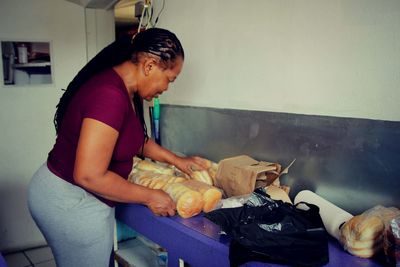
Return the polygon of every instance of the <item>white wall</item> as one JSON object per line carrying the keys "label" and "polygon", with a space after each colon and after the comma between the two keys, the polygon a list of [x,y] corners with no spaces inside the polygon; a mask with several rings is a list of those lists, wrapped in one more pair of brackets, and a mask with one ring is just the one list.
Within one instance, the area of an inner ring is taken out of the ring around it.
{"label": "white wall", "polygon": [[0,73],[0,123],[1,127],[0,144],[0,251],[12,250],[44,244],[44,240],[30,216],[26,204],[27,185],[33,173],[45,160],[55,140],[55,131],[52,123],[56,105],[62,93],[61,88],[65,88],[76,73],[95,53],[113,40],[115,35],[113,13],[109,11],[86,10],[82,7],[64,0],[0,0],[0,39],[15,41],[51,41],[51,52],[53,84],[47,85],[7,86],[3,85],[2,69]]}
{"label": "white wall", "polygon": [[175,32],[183,43],[186,54],[184,70],[171,89],[160,98],[163,103],[222,108],[228,108],[348,117],[378,119],[400,121],[400,0],[255,0],[251,1],[233,0],[206,1],[200,0],[168,0],[161,16],[159,26],[168,28]]}
{"label": "white wall", "polygon": [[[250,1],[232,0],[205,1],[201,0],[167,0],[158,25],[175,31],[185,47],[186,57],[184,70],[179,78],[161,98],[161,102],[171,104],[284,112],[378,119],[399,121],[400,77],[400,0],[256,0]],[[63,89],[84,63],[113,38],[113,19],[109,12],[88,10],[65,0],[0,0],[0,40],[50,41],[52,46],[52,65],[54,84],[17,87],[0,86],[0,251],[35,245],[45,242],[28,214],[26,204],[26,188],[31,175],[45,159],[54,142],[55,135],[52,123],[55,107]]]}

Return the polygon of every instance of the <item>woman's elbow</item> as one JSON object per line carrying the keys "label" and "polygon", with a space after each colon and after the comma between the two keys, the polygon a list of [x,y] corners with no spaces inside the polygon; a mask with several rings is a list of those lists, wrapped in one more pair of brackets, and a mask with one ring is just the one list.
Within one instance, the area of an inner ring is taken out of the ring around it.
{"label": "woman's elbow", "polygon": [[88,173],[80,171],[76,171],[76,169],[73,174],[73,179],[75,184],[80,186],[84,188],[90,188],[93,183],[94,179],[93,176]]}

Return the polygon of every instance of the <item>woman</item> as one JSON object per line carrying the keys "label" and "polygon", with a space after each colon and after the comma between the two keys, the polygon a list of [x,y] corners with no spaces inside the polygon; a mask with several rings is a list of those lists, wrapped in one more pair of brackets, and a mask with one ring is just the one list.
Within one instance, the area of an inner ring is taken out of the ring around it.
{"label": "woman", "polygon": [[29,187],[28,203],[31,214],[51,248],[58,266],[94,266],[99,267],[108,265],[113,243],[114,215],[114,206],[116,202],[129,203],[139,203],[148,206],[155,215],[170,216],[175,215],[175,205],[171,198],[163,191],[150,189],[130,183],[126,180],[131,170],[133,156],[138,155],[174,165],[182,171],[189,174],[193,168],[203,168],[207,165],[204,159],[197,157],[180,157],[163,148],[147,137],[143,114],[142,100],[150,100],[163,93],[181,72],[184,59],[184,51],[177,37],[168,30],[153,28],[137,34],[132,40],[124,39],[115,42],[104,49],[83,68],[69,85],[59,102],[55,117],[55,124],[57,135],[56,143],[50,152],[46,163],[34,174]]}

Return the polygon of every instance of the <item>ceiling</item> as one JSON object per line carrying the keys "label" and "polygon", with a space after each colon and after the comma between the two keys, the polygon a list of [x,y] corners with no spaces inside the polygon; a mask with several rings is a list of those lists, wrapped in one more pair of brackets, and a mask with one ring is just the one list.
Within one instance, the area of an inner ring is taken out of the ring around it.
{"label": "ceiling", "polygon": [[72,2],[85,7],[87,8],[104,9],[108,10],[113,8],[114,6],[118,1],[119,0],[66,0]]}
{"label": "ceiling", "polygon": [[137,0],[66,0],[85,7],[86,8],[100,9],[109,10],[114,10],[115,20],[117,25],[134,24],[139,24],[138,18],[141,14],[141,8],[139,11],[137,7],[143,6],[143,1]]}

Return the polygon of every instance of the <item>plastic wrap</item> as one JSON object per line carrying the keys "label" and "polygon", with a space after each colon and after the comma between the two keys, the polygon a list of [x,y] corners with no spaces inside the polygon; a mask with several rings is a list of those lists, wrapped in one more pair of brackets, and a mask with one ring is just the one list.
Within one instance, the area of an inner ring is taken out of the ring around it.
{"label": "plastic wrap", "polygon": [[134,158],[134,162],[132,170],[128,178],[128,181],[153,189],[160,189],[168,193],[176,204],[178,214],[184,218],[192,217],[203,211],[208,212],[216,208],[220,203],[222,196],[222,191],[216,187],[212,186],[213,182],[207,171],[209,170],[215,170],[219,167],[217,164],[207,160],[208,166],[208,170],[197,170],[193,173],[197,173],[203,177],[198,181],[189,177],[182,177],[183,175],[174,168],[162,165],[146,160],[142,160],[138,158]]}
{"label": "plastic wrap", "polygon": [[135,157],[133,161],[133,169],[135,169],[143,171],[149,171],[157,173],[172,175],[176,174],[175,173],[175,171],[173,167],[161,165],[160,163],[156,163],[149,160],[142,160],[139,158]]}
{"label": "plastic wrap", "polygon": [[214,183],[212,179],[207,170],[202,170],[200,171],[193,171],[191,175],[191,178],[197,181],[202,182],[209,185],[213,185]]}
{"label": "plastic wrap", "polygon": [[386,257],[388,263],[392,266],[400,267],[400,216],[397,216],[397,217],[389,221],[387,228],[385,231],[384,238],[384,250]]}
{"label": "plastic wrap", "polygon": [[164,190],[168,193],[176,204],[177,212],[181,217],[186,218],[192,217],[198,214],[202,211],[203,207],[203,199],[202,195],[198,192],[193,190],[181,183],[171,183],[166,186]]}
{"label": "plastic wrap", "polygon": [[221,200],[222,196],[222,194],[221,190],[213,186],[194,180],[188,180],[181,183],[183,184],[191,189],[196,191],[200,193],[202,196],[204,204],[202,209],[204,212],[208,212],[216,208]]}
{"label": "plastic wrap", "polygon": [[149,171],[133,171],[129,176],[128,181],[147,187],[153,189],[164,189],[168,184],[173,183],[178,183],[188,180],[185,178],[167,174],[156,173]]}
{"label": "plastic wrap", "polygon": [[389,208],[378,205],[366,211],[359,215],[355,216],[343,225],[340,230],[340,240],[345,250],[356,256],[364,258],[370,258],[372,257],[382,250],[384,242],[384,234],[387,230],[390,224],[390,221],[400,215],[399,209],[392,207]]}
{"label": "plastic wrap", "polygon": [[209,185],[216,185],[217,187],[216,180],[216,175],[218,168],[218,164],[207,159],[205,159],[207,164],[207,166],[205,170],[200,170],[194,169],[191,175],[191,178],[198,181],[205,183]]}

